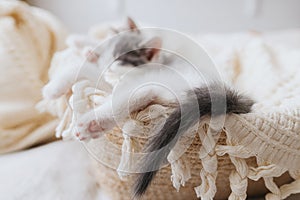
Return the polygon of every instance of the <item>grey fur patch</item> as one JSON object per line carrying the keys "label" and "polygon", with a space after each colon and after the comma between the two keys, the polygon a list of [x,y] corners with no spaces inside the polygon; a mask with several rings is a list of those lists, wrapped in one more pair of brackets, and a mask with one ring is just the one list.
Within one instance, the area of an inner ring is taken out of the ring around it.
{"label": "grey fur patch", "polygon": [[158,53],[158,49],[148,45],[147,43],[143,44],[144,40],[139,33],[127,33],[127,34],[120,36],[120,37],[115,45],[115,50],[114,48],[113,54],[116,60],[120,61],[121,66],[122,65],[127,65],[136,67],[150,62],[154,56]]}

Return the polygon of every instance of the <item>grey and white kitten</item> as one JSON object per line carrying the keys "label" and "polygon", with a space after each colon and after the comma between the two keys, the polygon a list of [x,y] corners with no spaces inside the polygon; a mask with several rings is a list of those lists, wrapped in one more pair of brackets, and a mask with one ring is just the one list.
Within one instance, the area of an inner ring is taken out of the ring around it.
{"label": "grey and white kitten", "polygon": [[[253,102],[250,98],[242,95],[228,87],[223,87],[223,83],[212,81],[208,83],[204,80],[200,78],[194,68],[189,67],[188,63],[169,53],[160,51],[163,42],[161,38],[157,36],[147,40],[138,29],[133,21],[129,19],[129,23],[131,28],[131,32],[121,35],[114,44],[108,48],[113,49],[113,54],[116,61],[111,67],[113,73],[117,74],[118,82],[121,87],[109,101],[90,113],[87,114],[80,119],[78,125],[78,134],[85,138],[90,137],[97,138],[117,125],[116,122],[121,123],[125,121],[128,117],[129,113],[142,109],[152,103],[164,103],[177,102],[176,97],[163,89],[155,85],[143,88],[136,92],[135,95],[131,95],[136,88],[138,86],[148,82],[157,82],[167,86],[176,94],[181,97],[182,101],[171,115],[167,119],[163,127],[146,145],[144,151],[148,153],[141,161],[141,168],[146,172],[139,174],[133,192],[135,197],[139,197],[144,194],[151,182],[160,166],[167,162],[167,157],[179,138],[191,127],[197,123],[202,117],[208,115],[217,116],[229,113],[234,113],[238,114],[250,112]],[[177,79],[181,76],[186,83]],[[122,76],[130,71],[128,76],[124,77]]]}
{"label": "grey and white kitten", "polygon": [[[187,130],[198,122],[203,116],[210,115],[215,116],[224,115],[228,113],[234,113],[238,114],[250,112],[253,102],[251,99],[228,87],[224,87],[222,82],[204,80],[199,74],[200,68],[192,68],[189,63],[170,53],[161,50],[164,39],[157,36],[147,37],[140,31],[132,20],[128,19],[129,31],[118,36],[115,41],[109,42],[100,55],[98,65],[106,64],[108,58],[114,56],[114,61],[108,69],[109,74],[106,81],[111,83],[114,88],[113,93],[106,102],[94,110],[81,117],[78,121],[75,135],[81,140],[99,137],[111,130],[117,125],[125,122],[131,112],[140,110],[153,103],[157,103],[168,104],[173,103],[177,105],[174,112],[167,118],[165,123],[162,128],[146,145],[144,151],[148,153],[141,161],[141,168],[146,172],[138,174],[137,180],[133,190],[134,197],[141,197],[146,191],[157,171],[161,166],[167,162],[167,157],[178,140]],[[145,87],[139,88],[139,86],[145,85],[145,83],[158,83]],[[172,90],[171,93],[158,85],[163,85]]]}

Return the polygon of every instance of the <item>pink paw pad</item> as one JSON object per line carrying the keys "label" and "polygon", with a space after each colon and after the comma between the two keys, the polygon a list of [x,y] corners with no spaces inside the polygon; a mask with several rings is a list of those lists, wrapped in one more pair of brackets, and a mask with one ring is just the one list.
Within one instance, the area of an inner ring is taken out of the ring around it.
{"label": "pink paw pad", "polygon": [[80,141],[82,141],[88,138],[85,138],[87,137],[81,136],[81,135],[78,131],[75,135]]}
{"label": "pink paw pad", "polygon": [[94,120],[90,122],[88,127],[88,131],[91,133],[98,132],[102,132],[106,129],[104,127],[100,126],[100,124],[95,120]]}
{"label": "pink paw pad", "polygon": [[98,60],[100,56],[96,53],[91,50],[89,50],[85,53],[87,54],[85,55],[88,61],[92,63],[96,63]]}

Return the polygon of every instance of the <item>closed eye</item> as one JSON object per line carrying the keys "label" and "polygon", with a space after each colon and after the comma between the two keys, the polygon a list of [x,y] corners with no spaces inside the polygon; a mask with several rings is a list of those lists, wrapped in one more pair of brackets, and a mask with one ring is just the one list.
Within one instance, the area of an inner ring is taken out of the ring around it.
{"label": "closed eye", "polygon": [[120,56],[116,59],[119,60],[121,63],[121,65],[128,65],[137,66],[142,65],[148,62],[145,55],[143,53],[142,49],[138,49],[140,50],[134,50]]}

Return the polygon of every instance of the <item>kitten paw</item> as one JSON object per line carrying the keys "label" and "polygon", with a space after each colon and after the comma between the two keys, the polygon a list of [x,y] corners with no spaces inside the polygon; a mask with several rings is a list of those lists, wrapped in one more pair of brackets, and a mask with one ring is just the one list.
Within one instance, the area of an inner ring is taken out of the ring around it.
{"label": "kitten paw", "polygon": [[99,59],[100,55],[98,54],[94,51],[92,50],[94,49],[89,48],[85,48],[83,51],[83,53],[85,57],[87,60],[88,61],[92,63],[97,63]]}
{"label": "kitten paw", "polygon": [[94,119],[84,120],[84,116],[83,119],[81,119],[77,125],[75,135],[79,140],[95,139],[100,137],[106,133],[106,132],[111,130],[115,125],[114,121],[109,118],[100,118]]}

